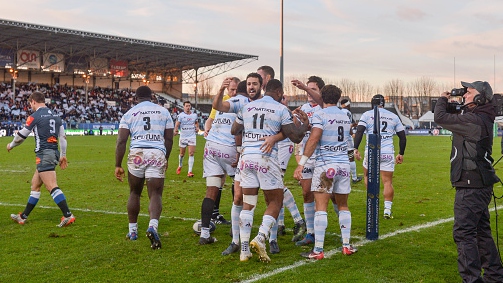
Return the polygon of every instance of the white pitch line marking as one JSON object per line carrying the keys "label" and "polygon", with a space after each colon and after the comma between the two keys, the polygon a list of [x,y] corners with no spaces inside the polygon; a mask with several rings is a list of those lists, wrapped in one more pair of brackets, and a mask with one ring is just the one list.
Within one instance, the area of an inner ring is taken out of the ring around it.
{"label": "white pitch line marking", "polygon": [[[258,281],[286,271],[292,270],[298,267],[308,264],[316,263],[318,261],[308,260],[301,260],[291,264],[274,270],[270,272],[251,276],[246,280],[240,282],[245,283],[249,283]],[[417,231],[429,228],[449,222],[453,222],[454,218],[450,217],[422,224],[399,230],[380,236],[379,239],[381,240],[396,236],[400,234]],[[99,213],[117,215],[127,215],[127,212],[117,212],[102,210],[96,210],[77,208],[72,208],[72,210],[77,211]],[[341,252],[339,249],[334,249],[325,253],[325,257],[329,258]],[[358,247],[374,242],[366,239],[363,239],[353,244]],[[161,218],[169,218],[190,221],[194,221],[199,220],[193,218],[173,217],[161,216]],[[1,207],[2,206],[24,207],[26,205],[4,203],[0,202]],[[51,209],[59,209],[58,207],[38,206],[38,208]],[[149,215],[140,213],[139,216],[148,217]],[[503,206],[498,206],[497,209],[503,209]],[[492,208],[488,211],[493,211],[496,209]]]}
{"label": "white pitch line marking", "polygon": [[[99,213],[117,215],[127,215],[127,212],[118,212],[102,210],[97,210],[81,208],[71,208],[71,211],[79,211],[86,212]],[[199,219],[191,218],[178,217],[170,216],[161,216],[161,218],[168,218],[187,221],[196,221]],[[24,207],[25,205],[16,204],[4,203],[0,202],[0,205],[3,206]],[[39,208],[48,209],[59,209],[59,207],[55,206],[42,206],[38,205],[35,207]],[[145,217],[149,217],[149,215],[147,214],[140,213],[139,216]]]}
{"label": "white pitch line marking", "polygon": [[[286,271],[292,270],[298,267],[308,264],[316,263],[316,260],[309,260],[307,259],[298,261],[290,265],[279,268],[274,270],[267,273],[259,274],[250,276],[248,279],[241,281],[241,283],[249,283],[258,281]],[[441,219],[423,224],[418,225],[407,228],[386,234],[378,237],[380,240],[399,235],[400,234],[411,232],[433,227],[442,224],[453,221],[454,217],[449,218]],[[325,253],[325,258],[329,258],[332,256],[342,252],[338,249],[334,249]],[[366,239],[354,243],[354,245],[359,247],[374,242]],[[503,206],[498,206],[497,209],[503,209]],[[493,208],[489,211],[494,211],[495,209]]]}

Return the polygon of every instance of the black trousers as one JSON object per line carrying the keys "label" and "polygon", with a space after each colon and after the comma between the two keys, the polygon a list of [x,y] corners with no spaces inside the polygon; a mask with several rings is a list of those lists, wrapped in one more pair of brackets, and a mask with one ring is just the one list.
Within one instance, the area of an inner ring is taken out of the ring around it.
{"label": "black trousers", "polygon": [[[454,208],[454,215],[453,238],[457,246],[458,256],[458,270],[464,282],[503,282],[503,267],[501,264],[500,257],[491,233],[490,220],[490,216],[488,206],[490,204],[493,190],[492,186],[480,188],[456,188]],[[484,274],[482,279],[481,272],[483,268]]]}

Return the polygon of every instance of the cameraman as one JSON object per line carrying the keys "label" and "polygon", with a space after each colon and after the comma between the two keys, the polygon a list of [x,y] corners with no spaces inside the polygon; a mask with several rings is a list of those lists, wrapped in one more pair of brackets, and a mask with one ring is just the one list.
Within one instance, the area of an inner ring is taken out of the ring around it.
{"label": "cameraman", "polygon": [[[493,185],[499,181],[492,166],[493,159],[491,158],[493,138],[493,126],[495,118],[495,111],[491,101],[494,95],[488,82],[476,81],[472,83],[462,82],[464,103],[460,112],[456,113],[447,110],[451,93],[445,91],[438,100],[434,112],[434,122],[453,132],[451,156],[451,169],[450,178],[452,185],[456,190],[454,206],[454,214],[453,237],[457,246],[458,256],[458,270],[464,282],[503,282],[503,269],[498,251],[491,234],[489,207],[493,193]],[[481,272],[482,267],[484,272],[482,279]]]}

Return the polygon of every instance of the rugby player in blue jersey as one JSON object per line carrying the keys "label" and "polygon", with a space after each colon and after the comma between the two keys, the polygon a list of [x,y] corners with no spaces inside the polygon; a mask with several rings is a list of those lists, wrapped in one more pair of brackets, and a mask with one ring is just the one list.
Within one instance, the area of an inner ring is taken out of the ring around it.
{"label": "rugby player in blue jersey", "polygon": [[36,169],[31,182],[31,190],[29,199],[24,211],[17,214],[11,214],[11,219],[20,224],[24,224],[27,218],[38,202],[41,194],[40,190],[43,183],[64,215],[58,227],[64,227],[73,223],[75,218],[68,208],[66,198],[57,183],[56,173],[55,169],[58,164],[64,170],[67,166],[66,150],[67,146],[66,136],[61,119],[57,114],[52,112],[45,104],[45,97],[43,93],[39,92],[34,92],[27,98],[30,106],[34,113],[29,116],[24,127],[15,135],[13,141],[6,146],[9,152],[15,147],[21,144],[28,136],[32,131],[35,137]]}

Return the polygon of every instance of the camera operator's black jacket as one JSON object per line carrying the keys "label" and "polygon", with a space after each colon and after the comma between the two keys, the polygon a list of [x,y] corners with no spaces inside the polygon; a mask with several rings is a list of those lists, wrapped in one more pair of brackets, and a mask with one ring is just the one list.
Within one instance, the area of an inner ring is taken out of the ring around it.
{"label": "camera operator's black jacket", "polygon": [[446,109],[448,101],[444,96],[438,99],[434,112],[434,121],[445,129],[450,130],[453,134],[451,156],[451,171],[450,178],[451,182],[454,187],[466,187],[478,188],[491,186],[495,183],[499,181],[492,166],[493,160],[491,156],[492,152],[493,136],[493,127],[495,116],[494,106],[490,103],[477,106],[471,109],[467,108],[461,113],[447,113]]}

